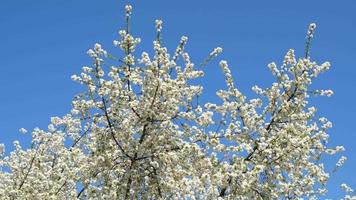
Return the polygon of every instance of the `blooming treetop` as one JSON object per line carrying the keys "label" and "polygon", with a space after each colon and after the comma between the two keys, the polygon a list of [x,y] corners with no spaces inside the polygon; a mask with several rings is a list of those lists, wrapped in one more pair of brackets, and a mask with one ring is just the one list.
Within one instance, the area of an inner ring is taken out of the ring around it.
{"label": "blooming treetop", "polygon": [[[308,99],[316,95],[331,96],[332,90],[311,90],[310,86],[313,80],[330,67],[329,62],[318,64],[310,59],[309,54],[310,44],[316,27],[313,23],[308,28],[305,58],[296,59],[293,49],[288,51],[281,66],[274,63],[268,65],[276,80],[271,87],[264,89],[256,86],[252,88],[260,98],[248,99],[235,85],[227,61],[220,61],[220,66],[226,78],[226,89],[219,90],[216,94],[223,102],[219,104],[211,102],[202,105],[196,100],[203,92],[202,85],[193,85],[191,80],[204,76],[204,72],[192,63],[189,55],[184,49],[188,39],[184,35],[171,56],[161,42],[162,20],[156,20],[157,37],[153,42],[153,56],[143,51],[139,57],[135,50],[141,41],[131,33],[128,25],[131,17],[132,7],[128,5],[125,13],[127,25],[124,30],[119,31],[119,38],[112,43],[123,52],[123,58],[116,58],[104,50],[100,44],[96,44],[86,52],[92,59],[92,64],[84,67],[81,75],[73,75],[72,79],[86,86],[87,90],[74,98],[71,111],[63,117],[53,117],[47,130],[36,129],[32,130],[32,141],[30,149],[23,149],[18,141],[14,142],[15,150],[5,155],[4,145],[0,145],[0,199],[297,199],[305,198],[316,199],[327,192],[325,185],[330,177],[319,160],[322,155],[334,154],[345,149],[341,146],[331,148],[327,147],[328,136],[327,131],[333,125],[325,118],[316,118],[316,108],[308,106]],[[218,47],[212,51],[202,65],[205,65],[221,53],[222,49]],[[346,194],[345,199],[355,199],[349,186],[343,184]],[[346,159],[342,156],[335,169],[340,168]],[[118,63],[109,67],[107,60]],[[26,133],[26,129],[20,129],[21,133]]]}

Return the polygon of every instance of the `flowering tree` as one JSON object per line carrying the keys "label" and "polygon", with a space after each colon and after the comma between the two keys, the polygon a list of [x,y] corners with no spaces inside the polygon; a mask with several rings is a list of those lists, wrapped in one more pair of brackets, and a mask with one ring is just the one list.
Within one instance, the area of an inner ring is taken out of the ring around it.
{"label": "flowering tree", "polygon": [[[329,90],[310,90],[311,82],[330,67],[329,61],[320,65],[310,59],[309,54],[310,46],[316,26],[312,24],[308,28],[305,56],[296,60],[293,49],[288,51],[280,68],[274,63],[267,65],[277,80],[270,88],[262,89],[255,85],[252,89],[261,97],[249,100],[235,86],[227,61],[220,61],[220,66],[226,78],[226,89],[218,90],[217,95],[223,103],[199,103],[198,98],[203,92],[203,86],[191,84],[193,80],[203,76],[202,67],[221,53],[222,48],[215,48],[200,67],[195,67],[184,48],[187,42],[187,37],[183,36],[178,46],[171,57],[161,42],[162,21],[156,20],[157,37],[153,42],[154,55],[143,52],[139,58],[135,57],[135,50],[140,41],[131,34],[129,24],[132,6],[126,6],[126,28],[119,32],[120,39],[113,42],[123,53],[122,58],[117,58],[107,53],[99,43],[87,52],[92,59],[92,65],[83,67],[83,72],[78,76],[73,74],[72,79],[86,86],[87,90],[74,98],[72,111],[63,117],[53,117],[47,130],[34,129],[32,133],[32,141],[30,149],[23,149],[18,141],[14,142],[15,150],[8,155],[4,154],[4,146],[0,145],[0,199],[266,199],[289,199],[306,198],[315,199],[326,193],[325,185],[329,176],[320,160],[321,155],[336,153],[345,149],[341,146],[327,148],[328,130],[332,125],[325,117],[316,118],[316,108],[308,106],[308,99],[313,96],[321,95],[330,96],[333,92]],[[356,198],[351,196],[352,190],[345,184],[341,185],[347,192],[345,199]],[[342,156],[336,166],[335,170],[342,165],[346,158]],[[107,59],[120,64],[108,66]]]}

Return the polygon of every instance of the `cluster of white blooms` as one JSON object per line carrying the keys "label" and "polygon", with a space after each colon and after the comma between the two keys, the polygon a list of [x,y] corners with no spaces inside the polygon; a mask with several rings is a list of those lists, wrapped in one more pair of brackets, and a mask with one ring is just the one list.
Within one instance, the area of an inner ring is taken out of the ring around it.
{"label": "cluster of white blooms", "polygon": [[205,66],[206,65],[214,58],[221,54],[223,50],[221,47],[218,47],[214,48],[212,52],[211,51],[208,57],[207,57],[201,65],[201,66]]}
{"label": "cluster of white blooms", "polygon": [[182,36],[179,44],[176,49],[176,50],[172,59],[175,63],[176,62],[178,58],[182,53],[184,50],[184,48],[188,40],[188,37],[184,36]]}
{"label": "cluster of white blooms", "polygon": [[342,189],[346,192],[346,194],[344,198],[341,200],[356,200],[356,195],[354,193],[354,189],[351,188],[351,187],[344,183],[343,183],[340,185]]}
{"label": "cluster of white blooms", "polygon": [[344,164],[347,159],[345,156],[341,156],[341,157],[336,164],[336,168],[337,166],[338,168],[344,165]]}
{"label": "cluster of white blooms", "polygon": [[120,37],[121,35],[121,39],[120,41],[116,40],[113,41],[113,44],[121,49],[125,52],[133,52],[138,44],[142,41],[141,40],[140,38],[135,38],[125,30],[120,30],[119,33]]}
{"label": "cluster of white blooms", "polygon": [[341,188],[344,190],[348,193],[352,193],[353,191],[353,189],[346,184],[344,182],[342,185],[341,183]]}
{"label": "cluster of white blooms", "polygon": [[268,63],[268,67],[271,71],[273,75],[278,76],[280,73],[278,69],[277,68],[276,64],[273,62],[269,64]]}
{"label": "cluster of white blooms", "polygon": [[335,154],[342,151],[345,151],[345,148],[342,146],[336,146],[335,148],[331,149],[327,149],[326,148],[325,153],[327,153],[331,155]]}
{"label": "cluster of white blooms", "polygon": [[[86,86],[87,90],[74,98],[71,111],[63,117],[53,117],[46,131],[36,128],[32,131],[32,142],[30,148],[24,150],[18,141],[14,142],[15,150],[8,154],[4,153],[6,147],[0,144],[0,199],[215,199],[315,199],[327,192],[325,186],[329,176],[324,166],[319,160],[320,156],[327,154],[334,154],[345,149],[341,145],[331,149],[327,146],[328,130],[332,125],[325,117],[317,118],[316,108],[308,105],[311,82],[322,72],[329,68],[329,62],[319,65],[308,57],[296,59],[293,50],[289,50],[284,59],[282,67],[274,63],[268,65],[277,81],[268,88],[252,87],[259,97],[250,100],[235,86],[232,73],[226,61],[220,61],[220,66],[226,79],[226,89],[217,90],[217,96],[222,100],[218,103],[210,102],[199,103],[199,98],[202,94],[203,88],[196,79],[204,76],[204,72],[196,68],[185,49],[187,37],[183,36],[172,57],[162,43],[159,36],[162,30],[162,21],[156,20],[156,26],[158,37],[153,43],[153,53],[143,52],[137,56],[135,50],[141,40],[133,37],[127,25],[125,30],[119,32],[121,38],[113,43],[122,50],[124,56],[116,66],[103,65],[105,57],[110,57],[99,43],[87,52],[92,60],[92,65],[82,67],[83,72],[78,75],[73,75],[72,79]],[[223,50],[217,46],[209,55],[208,61],[220,54]],[[328,96],[333,93],[328,90],[317,90],[312,92]],[[126,20],[130,19],[132,7],[126,5]],[[310,25],[308,34],[310,39],[315,31],[315,25]],[[342,156],[336,166],[340,167],[346,158]],[[348,194],[352,191],[348,187],[343,186]],[[346,199],[354,198],[347,194]]]}
{"label": "cluster of white blooms", "polygon": [[220,47],[216,47],[218,48],[214,48],[214,49],[209,55],[209,56],[214,57],[215,57],[222,53],[222,48]]}
{"label": "cluster of white blooms", "polygon": [[316,28],[316,24],[315,23],[311,23],[308,28],[307,34],[307,38],[308,37],[312,38]]}
{"label": "cluster of white blooms", "polygon": [[125,8],[126,16],[130,16],[132,13],[132,6],[130,5],[126,5]]}
{"label": "cluster of white blooms", "polygon": [[316,24],[315,23],[311,23],[308,28],[307,34],[306,37],[307,41],[306,39],[305,54],[305,58],[309,59],[310,49],[311,45],[311,41],[314,36],[315,31],[316,27]]}
{"label": "cluster of white blooms", "polygon": [[315,90],[315,94],[318,94],[322,96],[328,96],[329,97],[333,95],[334,94],[332,90]]}
{"label": "cluster of white blooms", "polygon": [[155,20],[156,28],[157,31],[160,32],[161,32],[162,28],[162,24],[163,24],[162,20]]}
{"label": "cluster of white blooms", "polygon": [[25,134],[28,132],[25,128],[20,128],[19,131],[20,133]]}

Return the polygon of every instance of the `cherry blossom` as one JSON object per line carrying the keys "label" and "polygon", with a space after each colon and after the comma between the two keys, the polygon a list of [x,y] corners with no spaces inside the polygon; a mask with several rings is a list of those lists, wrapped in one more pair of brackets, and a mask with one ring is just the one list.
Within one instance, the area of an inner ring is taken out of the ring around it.
{"label": "cherry blossom", "polygon": [[[319,158],[338,153],[345,150],[342,146],[333,147],[328,145],[328,131],[332,126],[331,122],[319,115],[316,108],[307,103],[315,96],[330,96],[334,93],[330,90],[313,89],[312,81],[330,68],[330,62],[319,64],[310,58],[310,47],[317,26],[311,23],[307,32],[306,52],[304,57],[297,58],[293,49],[288,50],[281,64],[274,62],[267,65],[275,79],[271,86],[266,88],[255,86],[251,89],[257,94],[256,98],[250,99],[237,88],[227,61],[222,59],[219,64],[225,79],[226,87],[215,92],[221,100],[217,102],[199,101],[199,97],[203,94],[203,87],[195,80],[204,76],[203,67],[222,53],[222,48],[216,47],[199,66],[194,65],[186,48],[188,38],[183,35],[171,57],[168,49],[163,45],[161,36],[163,29],[161,20],[155,20],[156,36],[152,46],[153,51],[135,52],[141,40],[133,35],[129,26],[133,8],[129,4],[125,8],[126,25],[112,44],[122,52],[122,58],[117,58],[108,53],[101,44],[97,43],[86,51],[92,62],[82,68],[82,72],[70,78],[84,86],[85,90],[73,98],[71,110],[64,116],[51,118],[51,122],[45,130],[35,128],[31,133],[32,139],[30,148],[22,148],[20,142],[14,141],[14,151],[5,152],[5,146],[0,143],[0,199],[304,199],[322,199],[327,192],[326,184],[331,175]],[[355,199],[352,188],[344,184],[340,186],[346,191],[345,199]],[[342,156],[336,164],[337,169],[345,163],[346,157]],[[28,132],[22,128],[20,132]]]}

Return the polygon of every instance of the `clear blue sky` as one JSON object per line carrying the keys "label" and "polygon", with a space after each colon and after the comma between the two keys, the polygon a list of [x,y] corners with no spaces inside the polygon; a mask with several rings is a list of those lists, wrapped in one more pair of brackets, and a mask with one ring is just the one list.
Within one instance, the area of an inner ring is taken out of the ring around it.
{"label": "clear blue sky", "polygon": [[[330,146],[342,144],[347,150],[344,154],[349,158],[344,167],[337,173],[332,175],[329,186],[331,198],[340,198],[340,182],[346,182],[356,188],[356,131],[355,126],[356,100],[356,1],[351,0],[339,1],[332,0],[314,1],[303,0],[299,1],[244,1],[238,0],[200,1],[186,0],[174,1],[158,0],[144,1],[100,0],[74,0],[70,1],[56,0],[0,0],[0,89],[1,93],[0,104],[0,143],[5,143],[9,149],[13,140],[18,139],[28,145],[28,137],[17,132],[19,128],[24,127],[30,130],[35,127],[46,128],[51,116],[61,116],[69,111],[71,101],[74,95],[82,91],[82,87],[70,80],[72,74],[79,73],[82,66],[91,63],[85,51],[98,41],[113,54],[118,53],[117,49],[112,48],[112,40],[117,37],[117,32],[123,25],[123,6],[128,3],[133,4],[133,33],[143,39],[142,49],[149,49],[154,35],[154,19],[161,18],[164,22],[163,40],[172,51],[183,34],[189,37],[188,49],[194,62],[200,63],[213,47],[220,46],[225,50],[220,58],[228,60],[239,88],[248,95],[251,95],[250,88],[255,85],[267,86],[274,80],[266,66],[270,62],[275,61],[280,64],[288,48],[294,48],[299,56],[303,56],[306,27],[311,22],[317,23],[317,30],[311,53],[312,57],[319,62],[330,61],[333,67],[315,83],[314,87],[331,88],[336,92],[332,98],[319,98],[311,102],[317,106],[319,115],[325,116],[333,121],[334,127],[330,132]],[[224,85],[223,77],[218,66],[214,62],[206,68],[206,78],[202,81],[206,86],[206,97],[213,100],[215,91]],[[329,168],[337,161],[337,157],[327,160]]]}

